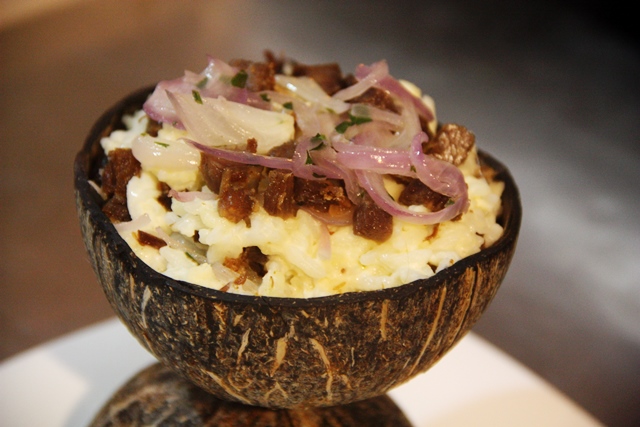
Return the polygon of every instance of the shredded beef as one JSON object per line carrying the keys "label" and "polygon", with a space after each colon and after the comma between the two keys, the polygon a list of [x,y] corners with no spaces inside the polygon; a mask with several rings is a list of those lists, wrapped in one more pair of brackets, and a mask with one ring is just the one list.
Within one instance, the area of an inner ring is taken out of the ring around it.
{"label": "shredded beef", "polygon": [[219,191],[218,210],[219,215],[235,223],[243,220],[250,226],[249,217],[253,210],[258,198],[258,186],[262,177],[263,167],[246,165],[235,164],[225,168],[222,172]]}
{"label": "shredded beef", "polygon": [[354,234],[377,242],[384,242],[391,236],[393,229],[393,217],[377,205],[365,191],[360,202],[356,207],[353,214],[353,230]]}
{"label": "shredded beef", "polygon": [[439,128],[435,137],[422,145],[425,153],[441,160],[447,161],[457,166],[464,162],[469,152],[474,145],[475,141],[475,135],[463,126],[455,124],[444,124]]}
{"label": "shredded beef", "polygon": [[102,209],[105,214],[114,222],[130,221],[131,219],[127,206],[126,195],[127,182],[134,176],[139,176],[141,169],[141,165],[133,155],[131,150],[118,148],[110,152],[108,156],[108,161],[102,173],[102,190],[108,199]]}
{"label": "shredded beef", "polygon": [[297,207],[294,200],[294,176],[292,172],[274,169],[269,171],[267,177],[267,183],[263,195],[263,207],[270,215],[279,217],[286,219],[295,216],[297,212]]}
{"label": "shredded beef", "polygon": [[241,255],[237,258],[230,258],[228,257],[224,260],[223,265],[239,274],[238,278],[234,282],[237,284],[243,284],[248,279],[254,282],[260,282],[261,279],[266,273],[265,265],[268,260],[267,256],[263,254],[259,248],[255,246],[243,248]]}

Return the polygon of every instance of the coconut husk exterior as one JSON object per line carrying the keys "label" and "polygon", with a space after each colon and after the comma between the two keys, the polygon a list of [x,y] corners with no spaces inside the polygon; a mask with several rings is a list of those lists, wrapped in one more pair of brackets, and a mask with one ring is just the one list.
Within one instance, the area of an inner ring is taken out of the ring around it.
{"label": "coconut husk exterior", "polygon": [[386,290],[345,294],[309,299],[254,297],[226,293],[171,279],[156,272],[135,256],[100,209],[102,199],[87,181],[96,177],[105,157],[99,144],[101,137],[120,127],[122,115],[140,108],[150,91],[145,88],[122,100],[99,119],[75,161],[75,192],[82,234],[95,272],[113,309],[139,342],[162,363],[220,399],[271,408],[287,408],[332,406],[375,397],[427,370],[469,331],[486,309],[502,282],[515,250],[521,219],[521,206],[518,190],[508,170],[491,156],[481,153],[482,163],[495,171],[495,179],[504,181],[503,210],[500,220],[505,229],[503,236],[494,245],[460,261],[430,278]]}
{"label": "coconut husk exterior", "polygon": [[118,390],[96,415],[89,427],[105,427],[159,425],[238,427],[411,427],[410,423],[398,406],[386,395],[345,405],[322,408],[296,409],[271,409],[245,405],[219,399],[189,382],[165,366],[157,363],[141,371]]}

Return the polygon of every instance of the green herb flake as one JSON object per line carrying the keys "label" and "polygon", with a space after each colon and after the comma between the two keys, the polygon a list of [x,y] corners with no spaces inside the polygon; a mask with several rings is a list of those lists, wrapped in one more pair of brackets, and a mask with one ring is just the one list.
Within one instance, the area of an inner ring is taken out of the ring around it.
{"label": "green herb flake", "polygon": [[337,132],[340,134],[344,134],[348,128],[352,124],[348,121],[344,121],[335,127],[336,132]]}
{"label": "green herb flake", "polygon": [[307,155],[305,163],[307,165],[313,165],[314,163],[314,162],[309,152],[310,151],[307,151]]}
{"label": "green herb flake", "polygon": [[155,144],[161,146],[165,148],[169,147],[169,145],[170,144],[159,141],[154,141]]}
{"label": "green herb flake", "polygon": [[369,117],[361,116],[357,116],[349,115],[350,119],[352,125],[355,125],[367,123],[372,121],[373,120]]}
{"label": "green herb flake", "polygon": [[189,253],[190,252],[185,252],[185,254],[188,258],[197,263],[197,261],[194,256]]}
{"label": "green herb flake", "polygon": [[192,91],[192,92],[195,102],[199,104],[203,104],[203,101],[199,91],[195,90]]}
{"label": "green herb flake", "polygon": [[325,140],[326,142],[326,136],[322,134],[318,133],[316,135],[311,138],[311,142],[317,142],[324,143]]}
{"label": "green herb flake", "polygon": [[266,93],[262,93],[261,95],[260,93],[260,97],[266,102],[270,102],[271,101],[269,97]]}
{"label": "green herb flake", "polygon": [[411,165],[410,167],[410,171],[416,173],[414,172],[418,172],[417,171],[414,165]]}
{"label": "green herb flake", "polygon": [[248,79],[248,75],[246,71],[244,70],[240,70],[231,80],[231,82],[232,86],[240,88],[244,88]]}
{"label": "green herb flake", "polygon": [[283,106],[284,108],[289,110],[293,110],[293,106],[292,102],[287,102],[283,104]]}
{"label": "green herb flake", "polygon": [[361,116],[354,116],[349,113],[349,120],[343,122],[338,125],[335,129],[338,133],[343,134],[349,127],[353,125],[357,125],[367,123],[372,121],[371,117]]}
{"label": "green herb flake", "polygon": [[205,76],[202,80],[199,81],[196,85],[199,89],[203,89],[207,84],[209,80],[209,78]]}

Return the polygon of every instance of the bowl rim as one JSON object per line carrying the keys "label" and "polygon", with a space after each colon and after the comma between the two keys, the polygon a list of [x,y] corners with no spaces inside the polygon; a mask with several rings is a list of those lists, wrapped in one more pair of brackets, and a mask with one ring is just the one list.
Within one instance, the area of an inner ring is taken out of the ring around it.
{"label": "bowl rim", "polygon": [[[184,281],[173,279],[158,272],[141,260],[118,233],[112,223],[102,211],[98,203],[100,197],[97,192],[89,183],[90,170],[97,168],[96,161],[102,151],[99,143],[101,138],[115,129],[122,127],[121,119],[124,114],[140,108],[155,86],[148,86],[134,91],[114,104],[102,114],[92,127],[74,161],[74,185],[77,198],[82,200],[82,208],[86,208],[94,224],[103,229],[108,247],[131,262],[132,269],[135,275],[143,274],[152,278],[152,283],[160,283],[181,292],[216,302],[238,303],[250,305],[265,305],[273,307],[313,307],[357,303],[365,301],[394,300],[419,292],[425,288],[434,287],[443,282],[449,282],[469,268],[473,268],[481,261],[511,247],[511,257],[515,250],[522,218],[522,209],[519,190],[510,172],[504,164],[483,150],[477,150],[481,161],[496,172],[495,179],[504,182],[505,186],[501,199],[503,212],[498,216],[504,231],[502,236],[491,246],[460,260],[430,277],[416,280],[412,282],[394,287],[378,290],[350,292],[317,297],[303,298],[247,295],[225,292]],[[504,215],[505,200],[510,201],[510,210]]]}

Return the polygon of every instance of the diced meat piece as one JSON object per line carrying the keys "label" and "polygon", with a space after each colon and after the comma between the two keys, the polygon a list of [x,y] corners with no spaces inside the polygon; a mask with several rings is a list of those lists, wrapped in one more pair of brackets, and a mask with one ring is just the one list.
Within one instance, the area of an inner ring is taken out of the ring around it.
{"label": "diced meat piece", "polygon": [[222,172],[219,191],[218,210],[219,215],[235,223],[244,220],[249,224],[249,216],[252,212],[258,196],[258,186],[262,177],[263,167],[259,166],[241,165],[233,165],[225,168]]}
{"label": "diced meat piece", "polygon": [[102,191],[109,197],[115,194],[126,195],[126,188],[129,181],[133,176],[139,176],[141,169],[141,165],[135,157],[130,149],[125,149],[119,148],[110,152],[108,156],[108,161],[103,171],[102,178]]}
{"label": "diced meat piece", "polygon": [[157,200],[167,211],[171,211],[172,198],[169,195],[171,188],[167,183],[163,182],[158,182],[158,189],[161,193]]}
{"label": "diced meat piece", "polygon": [[416,205],[425,205],[430,211],[435,212],[444,208],[449,200],[449,197],[436,192],[417,179],[414,179],[408,182],[398,198],[398,202],[407,206]]}
{"label": "diced meat piece", "polygon": [[463,126],[455,124],[444,124],[437,132],[435,138],[423,144],[423,148],[425,153],[434,157],[451,163],[457,166],[463,163],[467,157],[468,153],[475,144],[475,135]]}
{"label": "diced meat piece", "polygon": [[391,235],[393,231],[393,217],[376,204],[367,193],[364,193],[360,203],[355,208],[353,216],[353,230],[354,234],[380,243],[386,241]]}
{"label": "diced meat piece", "polygon": [[385,110],[399,114],[400,111],[394,102],[390,94],[378,88],[372,87],[357,97],[356,97],[348,101],[351,103],[357,103],[369,105]]}
{"label": "diced meat piece", "polygon": [[311,211],[311,212],[320,217],[326,218],[329,222],[338,221],[342,219],[351,217],[354,207],[347,195],[342,182],[335,180],[328,179],[316,180],[308,180],[299,178],[295,178],[294,185],[294,198],[297,205]]}
{"label": "diced meat piece", "polygon": [[138,230],[137,235],[137,239],[140,244],[144,246],[150,246],[159,249],[162,247],[166,246],[166,242],[163,239],[141,230]]}
{"label": "diced meat piece", "polygon": [[264,53],[265,61],[273,67],[276,74],[283,74],[283,66],[286,59],[282,57],[278,59],[273,52],[269,50],[265,50]]}
{"label": "diced meat piece", "polygon": [[247,152],[255,154],[257,151],[257,141],[255,138],[251,138],[247,140],[247,145],[246,150]]}
{"label": "diced meat piece", "polygon": [[296,144],[294,140],[287,142],[278,146],[272,148],[268,153],[268,155],[274,157],[287,158],[289,159],[293,158],[294,153],[296,148]]}
{"label": "diced meat piece", "polygon": [[264,197],[263,204],[264,209],[271,215],[280,217],[286,219],[296,215],[297,209],[294,198],[294,176],[292,172],[274,169],[269,171],[267,178],[267,184],[263,196]]}
{"label": "diced meat piece", "polygon": [[146,130],[145,130],[147,134],[153,137],[157,137],[158,133],[158,131],[162,129],[162,123],[159,122],[150,118],[149,117],[147,125]]}
{"label": "diced meat piece", "polygon": [[245,86],[246,89],[253,92],[257,92],[269,90],[273,90],[275,86],[275,64],[271,63],[254,62],[246,60],[237,59],[230,61],[230,65],[241,70],[244,70],[247,74],[247,80]]}
{"label": "diced meat piece", "polygon": [[113,221],[119,222],[131,220],[127,207],[126,192],[127,185],[130,179],[134,176],[139,176],[141,169],[141,165],[133,155],[131,150],[118,148],[110,152],[108,156],[108,160],[102,174],[102,190],[107,197],[107,201],[103,207],[103,212]]}
{"label": "diced meat piece", "polygon": [[236,284],[242,284],[248,279],[255,283],[259,283],[262,277],[266,274],[265,265],[268,260],[267,256],[263,254],[259,248],[255,246],[243,248],[243,251],[238,258],[230,258],[228,257],[224,260],[223,265],[239,274],[238,278],[235,281]]}
{"label": "diced meat piece", "polygon": [[[372,87],[360,95],[348,101],[351,103],[356,103],[370,105],[374,107],[400,114],[400,110],[393,100],[392,96],[384,90],[378,88]],[[352,75],[349,75],[343,79],[343,87],[347,87],[357,83],[357,79]]]}
{"label": "diced meat piece", "polygon": [[230,162],[205,153],[201,153],[201,160],[199,170],[208,188],[212,191],[217,194],[220,192],[220,185],[223,171],[235,163]]}
{"label": "diced meat piece", "polygon": [[343,79],[340,67],[337,63],[332,63],[313,65],[306,65],[294,63],[292,75],[297,77],[304,76],[312,78],[315,82],[319,84],[327,94],[332,95],[343,88],[342,81]]}
{"label": "diced meat piece", "polygon": [[117,195],[117,194],[112,197],[106,201],[102,208],[102,210],[112,222],[125,222],[131,220],[130,214],[128,210],[126,196]]}

